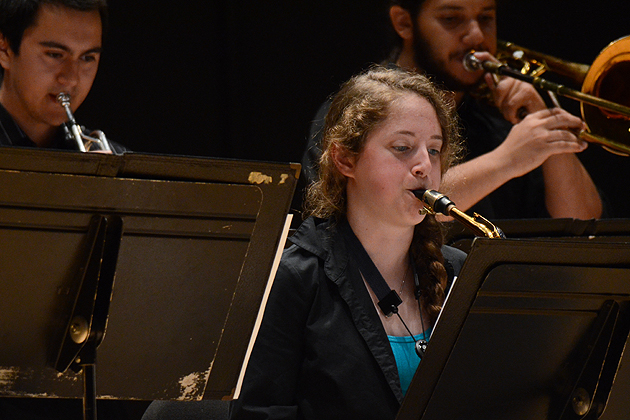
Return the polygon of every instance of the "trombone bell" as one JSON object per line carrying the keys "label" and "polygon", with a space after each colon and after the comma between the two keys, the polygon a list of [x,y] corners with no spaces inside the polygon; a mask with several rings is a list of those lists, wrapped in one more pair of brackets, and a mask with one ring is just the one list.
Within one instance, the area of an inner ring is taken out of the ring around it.
{"label": "trombone bell", "polygon": [[[630,107],[630,36],[626,36],[611,43],[602,50],[591,66],[585,77],[582,92]],[[614,139],[630,147],[630,117],[595,107],[587,103],[581,102],[581,114],[590,131],[604,138]],[[602,145],[606,150],[616,153],[616,149]]]}
{"label": "trombone bell", "polygon": [[[536,87],[580,101],[582,118],[589,129],[579,135],[587,141],[599,144],[609,152],[630,157],[630,35],[613,42],[603,49],[591,66],[569,62],[503,41],[498,42],[497,58],[504,65],[494,65],[499,69],[505,71],[503,74],[531,83]],[[570,89],[564,86],[549,82],[539,77],[545,70],[565,77],[582,86],[580,91]],[[487,71],[494,71],[484,66]],[[489,67],[494,63],[488,63]]]}

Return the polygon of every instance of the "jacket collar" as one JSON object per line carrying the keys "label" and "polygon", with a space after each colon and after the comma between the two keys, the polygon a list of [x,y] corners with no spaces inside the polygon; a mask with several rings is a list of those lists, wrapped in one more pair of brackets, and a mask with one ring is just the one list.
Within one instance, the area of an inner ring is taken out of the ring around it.
{"label": "jacket collar", "polygon": [[[327,219],[308,218],[291,238],[291,242],[307,251],[312,253],[324,261],[324,270],[326,277],[336,285],[341,297],[349,307],[355,326],[362,336],[376,361],[380,367],[392,391],[401,404],[403,397],[399,377],[392,349],[368,291],[359,272],[358,266],[350,255],[347,247],[345,238],[335,221]],[[348,223],[345,220],[337,223]]]}
{"label": "jacket collar", "polygon": [[337,222],[333,219],[322,219],[310,217],[312,218],[307,218],[290,239],[292,243],[305,250],[312,253],[325,262],[324,267],[326,275],[330,280],[339,285],[339,283],[347,269],[349,257],[345,241],[342,234],[337,228]]}

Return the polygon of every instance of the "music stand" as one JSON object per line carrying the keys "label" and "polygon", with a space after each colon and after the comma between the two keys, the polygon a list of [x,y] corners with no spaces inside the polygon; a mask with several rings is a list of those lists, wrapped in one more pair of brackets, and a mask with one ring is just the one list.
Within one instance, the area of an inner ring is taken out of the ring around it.
{"label": "music stand", "polygon": [[630,328],[630,244],[577,241],[507,240],[478,239],[474,242],[468,258],[448,297],[435,328],[425,355],[412,381],[396,420],[478,419],[509,420],[550,420],[587,418],[616,419],[627,417],[630,407],[627,394],[630,389],[630,375],[628,363],[622,359]]}
{"label": "music stand", "polygon": [[[278,249],[283,245],[282,236],[300,165],[291,164],[133,154],[108,155],[2,148],[0,154],[0,264],[2,271],[0,286],[0,396],[64,398],[85,398],[84,418],[92,415],[94,398],[144,400],[191,400],[233,398]],[[82,369],[84,377],[68,368]]]}
{"label": "music stand", "polygon": [[[545,219],[507,219],[493,220],[492,222],[503,231],[507,238],[534,238],[584,240],[591,240],[595,237],[599,242],[606,241],[626,242],[630,241],[630,219],[590,219],[586,220],[566,218],[549,218]],[[446,229],[445,237],[448,244],[466,252],[470,250],[475,235],[470,230],[457,221],[445,223]]]}

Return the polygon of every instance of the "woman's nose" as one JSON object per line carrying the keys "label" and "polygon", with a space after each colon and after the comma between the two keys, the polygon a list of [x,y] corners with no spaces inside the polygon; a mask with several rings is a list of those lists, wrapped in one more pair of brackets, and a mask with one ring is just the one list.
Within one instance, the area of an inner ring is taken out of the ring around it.
{"label": "woman's nose", "polygon": [[431,167],[431,161],[429,155],[427,151],[423,149],[416,155],[416,160],[412,167],[412,172],[414,176],[419,177],[426,177],[430,173]]}

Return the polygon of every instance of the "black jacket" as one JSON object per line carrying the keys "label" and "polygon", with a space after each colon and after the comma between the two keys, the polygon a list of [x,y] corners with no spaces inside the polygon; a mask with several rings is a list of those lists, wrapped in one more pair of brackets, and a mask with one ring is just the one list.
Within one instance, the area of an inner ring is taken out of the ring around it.
{"label": "black jacket", "polygon": [[[267,304],[264,319],[248,367],[240,397],[232,406],[232,419],[394,419],[403,397],[400,386],[396,364],[387,336],[354,261],[349,256],[343,236],[328,222],[311,218],[304,223],[290,240],[295,244],[285,251]],[[466,254],[453,248],[444,247],[443,254],[449,262],[447,268],[451,275],[458,273]]]}

